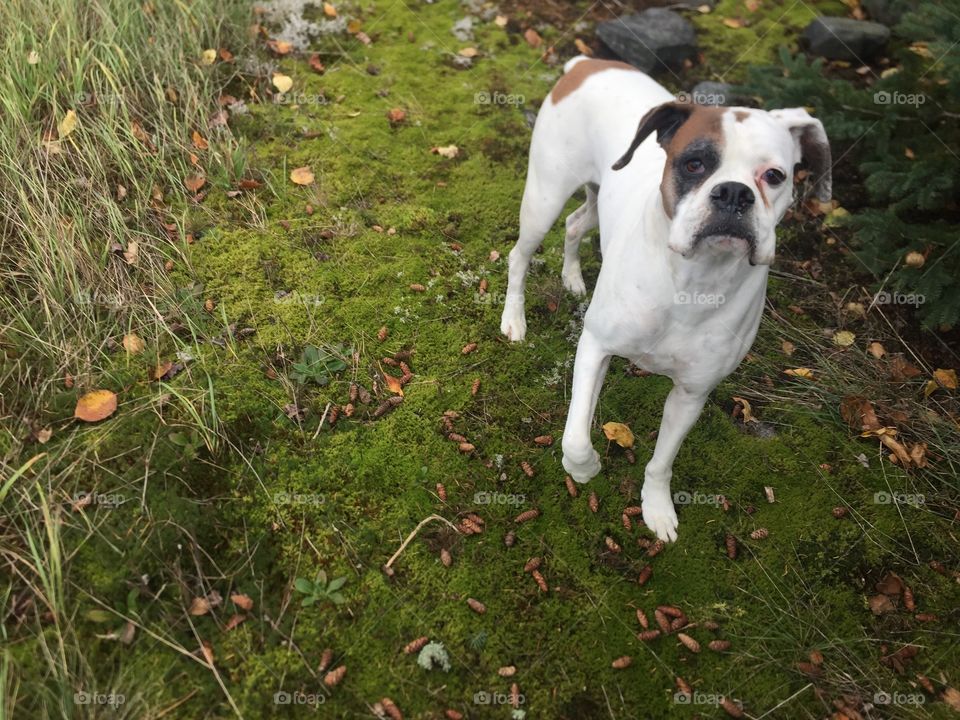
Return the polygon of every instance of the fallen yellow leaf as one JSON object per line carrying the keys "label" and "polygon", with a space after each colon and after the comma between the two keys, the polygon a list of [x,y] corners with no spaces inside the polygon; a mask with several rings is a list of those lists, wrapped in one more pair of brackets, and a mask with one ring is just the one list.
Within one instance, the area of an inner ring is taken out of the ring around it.
{"label": "fallen yellow leaf", "polygon": [[447,146],[443,146],[433,147],[431,150],[432,153],[437,154],[443,157],[450,159],[457,157],[459,153],[459,148],[455,145],[451,145]]}
{"label": "fallen yellow leaf", "polygon": [[956,370],[952,369],[936,369],[933,375],[934,378],[939,385],[950,390],[956,390],[958,387],[958,378]]}
{"label": "fallen yellow leaf", "polygon": [[814,379],[814,374],[812,369],[806,368],[798,368],[794,369],[788,369],[784,371],[785,375],[807,379]]}
{"label": "fallen yellow leaf", "polygon": [[288,92],[293,87],[293,79],[285,74],[279,73],[274,73],[272,80],[273,85],[282,93]]}
{"label": "fallen yellow leaf", "polygon": [[868,347],[868,352],[876,359],[881,359],[886,353],[884,346],[880,343],[875,341],[870,343]]}
{"label": "fallen yellow leaf", "polygon": [[271,39],[267,41],[267,45],[272,51],[278,55],[284,55],[288,54],[292,51],[293,47],[291,42],[283,40]]}
{"label": "fallen yellow leaf", "polygon": [[323,10],[324,14],[328,17],[333,18],[337,17],[337,10],[332,4],[325,2],[323,5]]}
{"label": "fallen yellow leaf", "polygon": [[139,258],[139,245],[137,241],[130,240],[123,254],[125,261],[130,265],[137,265]]}
{"label": "fallen yellow leaf", "polygon": [[143,352],[145,348],[145,343],[137,334],[132,333],[123,336],[122,344],[127,353],[133,355],[139,354]]}
{"label": "fallen yellow leaf", "polygon": [[478,50],[473,47],[468,47],[460,50],[458,54],[464,57],[468,58],[472,58],[478,56]]}
{"label": "fallen yellow leaf", "polygon": [[313,183],[315,178],[309,166],[304,166],[292,170],[290,174],[290,178],[293,183],[300,185],[309,185]]}
{"label": "fallen yellow leaf", "polygon": [[386,387],[392,392],[403,397],[403,391],[400,379],[385,373],[384,376]]}
{"label": "fallen yellow leaf", "polygon": [[742,406],[742,415],[744,423],[757,421],[752,412],[752,407],[749,401],[741,397],[734,396],[732,399]]}
{"label": "fallen yellow leaf", "polygon": [[77,123],[77,118],[75,110],[71,109],[66,112],[64,117],[58,125],[58,135],[61,140],[71,134],[75,130]]}
{"label": "fallen yellow leaf", "polygon": [[844,330],[836,332],[833,337],[834,343],[841,347],[848,347],[854,344],[856,337],[852,332]]}
{"label": "fallen yellow leaf", "polygon": [[202,52],[201,59],[201,63],[205,65],[212,65],[216,61],[217,53],[215,49],[207,49]]}
{"label": "fallen yellow leaf", "polygon": [[915,251],[911,251],[905,256],[904,263],[910,267],[918,268],[924,265],[926,259],[924,255]]}
{"label": "fallen yellow leaf", "polygon": [[110,390],[95,390],[85,394],[79,398],[75,410],[74,417],[85,422],[97,422],[111,416],[117,409],[117,395]]}
{"label": "fallen yellow leaf", "polygon": [[795,352],[796,346],[791,342],[787,340],[783,340],[781,346],[782,352],[789,357]]}
{"label": "fallen yellow leaf", "polygon": [[634,445],[634,435],[628,426],[622,423],[614,422],[608,422],[601,427],[607,439],[617,443],[620,447],[627,448],[632,448]]}

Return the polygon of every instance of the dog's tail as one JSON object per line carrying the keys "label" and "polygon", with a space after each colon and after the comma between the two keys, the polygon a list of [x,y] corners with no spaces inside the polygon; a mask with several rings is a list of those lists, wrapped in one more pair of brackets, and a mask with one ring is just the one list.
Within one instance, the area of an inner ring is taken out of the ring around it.
{"label": "dog's tail", "polygon": [[568,73],[575,65],[582,61],[591,59],[585,55],[581,54],[572,58],[564,64],[564,73]]}

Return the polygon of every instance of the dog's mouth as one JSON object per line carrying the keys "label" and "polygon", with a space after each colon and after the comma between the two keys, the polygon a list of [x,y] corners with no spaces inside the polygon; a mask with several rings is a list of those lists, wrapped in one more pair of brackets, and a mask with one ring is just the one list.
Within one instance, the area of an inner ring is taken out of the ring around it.
{"label": "dog's mouth", "polygon": [[753,231],[739,222],[723,221],[708,223],[696,232],[691,248],[691,254],[702,244],[706,244],[718,250],[735,252],[747,250],[750,264],[755,266],[756,237]]}

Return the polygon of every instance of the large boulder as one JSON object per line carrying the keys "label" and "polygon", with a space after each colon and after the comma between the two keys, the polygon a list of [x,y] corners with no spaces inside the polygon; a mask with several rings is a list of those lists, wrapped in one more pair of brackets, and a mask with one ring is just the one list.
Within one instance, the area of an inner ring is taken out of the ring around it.
{"label": "large boulder", "polygon": [[617,56],[645,72],[653,72],[667,68],[674,69],[681,67],[685,60],[695,57],[697,50],[695,30],[691,23],[676,13],[662,8],[652,8],[635,15],[626,16],[601,23],[597,28],[597,35]]}
{"label": "large boulder", "polygon": [[862,5],[866,10],[869,15],[870,19],[890,27],[897,25],[907,11],[915,9],[918,4],[917,0],[863,0]]}
{"label": "large boulder", "polygon": [[840,60],[863,64],[883,51],[890,37],[890,29],[879,23],[848,18],[821,16],[812,21],[804,30],[800,40],[812,54],[831,60]]}

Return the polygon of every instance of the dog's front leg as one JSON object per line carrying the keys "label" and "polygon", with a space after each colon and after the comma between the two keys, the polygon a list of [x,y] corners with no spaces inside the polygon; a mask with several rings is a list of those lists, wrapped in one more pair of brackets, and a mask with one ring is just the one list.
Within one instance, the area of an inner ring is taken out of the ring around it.
{"label": "dog's front leg", "polygon": [[653,456],[646,467],[644,483],[641,492],[644,522],[662,541],[676,541],[678,522],[670,490],[673,463],[681,444],[701,413],[709,392],[692,391],[679,385],[674,385],[666,400],[661,423]]}
{"label": "dog's front leg", "polygon": [[573,479],[580,483],[586,483],[600,471],[599,455],[591,445],[590,428],[599,394],[611,356],[604,351],[588,330],[584,329],[578,344],[574,368],[572,395],[562,441],[563,457],[563,466]]}

